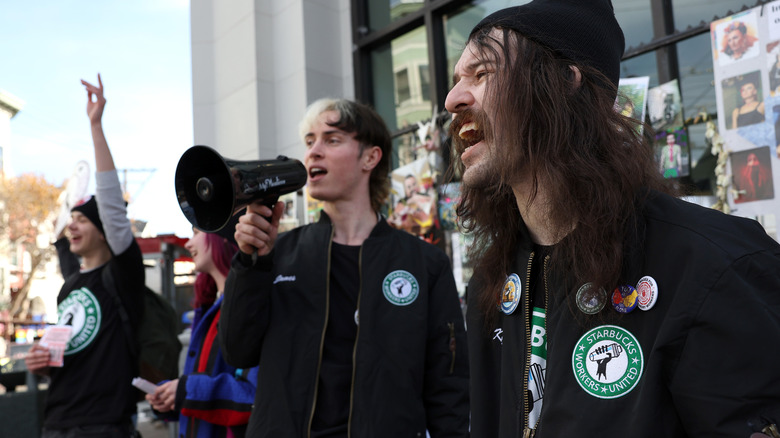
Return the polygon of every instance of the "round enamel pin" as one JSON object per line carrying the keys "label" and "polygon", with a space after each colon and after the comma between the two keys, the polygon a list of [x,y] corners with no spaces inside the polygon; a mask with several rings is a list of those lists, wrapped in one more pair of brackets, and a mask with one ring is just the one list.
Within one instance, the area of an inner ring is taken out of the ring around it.
{"label": "round enamel pin", "polygon": [[522,291],[522,285],[519,276],[513,273],[507,277],[506,281],[505,281],[502,293],[500,307],[502,312],[508,315],[513,313],[517,307],[519,303]]}
{"label": "round enamel pin", "polygon": [[638,307],[644,311],[650,310],[656,303],[658,296],[658,285],[652,276],[643,276],[637,284],[636,289],[638,293]]}
{"label": "round enamel pin", "polygon": [[612,296],[612,304],[616,311],[623,313],[629,313],[637,307],[638,297],[637,291],[633,286],[627,285],[621,285],[614,290]]}
{"label": "round enamel pin", "polygon": [[585,314],[590,315],[598,313],[605,307],[607,300],[607,296],[606,291],[602,288],[595,288],[592,283],[584,283],[578,290],[576,294],[576,302],[579,309]]}
{"label": "round enamel pin", "polygon": [[605,399],[614,399],[625,395],[635,388],[641,377],[644,363],[642,349],[634,335],[622,327],[611,325],[605,325],[592,329],[583,335],[576,344],[572,356],[572,368],[575,378],[583,390],[595,397]]}
{"label": "round enamel pin", "polygon": [[406,306],[414,302],[419,294],[419,285],[415,277],[405,270],[396,270],[387,275],[383,281],[382,286],[383,293],[386,299],[391,303],[398,306]]}

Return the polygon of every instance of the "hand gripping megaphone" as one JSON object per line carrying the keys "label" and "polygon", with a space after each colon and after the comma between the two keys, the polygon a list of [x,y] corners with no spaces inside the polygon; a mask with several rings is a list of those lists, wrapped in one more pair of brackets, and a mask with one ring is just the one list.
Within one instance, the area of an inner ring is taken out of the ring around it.
{"label": "hand gripping megaphone", "polygon": [[304,186],[307,180],[307,171],[301,162],[281,155],[272,160],[242,161],[226,159],[210,147],[198,145],[190,148],[182,155],[177,166],[175,177],[175,188],[179,205],[187,220],[200,230],[207,232],[215,232],[227,225],[234,213],[251,203],[258,200],[272,208],[279,196],[295,191]]}

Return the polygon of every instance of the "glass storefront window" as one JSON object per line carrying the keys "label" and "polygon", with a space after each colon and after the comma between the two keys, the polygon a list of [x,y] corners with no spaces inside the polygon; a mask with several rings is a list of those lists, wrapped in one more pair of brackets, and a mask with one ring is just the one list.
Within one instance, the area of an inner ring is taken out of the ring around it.
{"label": "glass storefront window", "polygon": [[[683,113],[687,120],[693,120],[702,112],[717,118],[716,96],[713,81],[713,67],[709,32],[680,42],[677,46]],[[689,143],[691,150],[691,190],[698,194],[711,194],[715,186],[715,179],[714,170],[717,158],[711,154],[705,136],[706,124],[701,124],[687,126]]]}
{"label": "glass storefront window", "polygon": [[651,52],[630,59],[622,62],[620,68],[620,78],[627,78],[649,76],[649,87],[654,87],[659,84],[658,77],[658,72],[655,52]]}
{"label": "glass storefront window", "polygon": [[[428,61],[428,49],[425,28],[421,27],[399,37],[373,51],[371,56],[373,77],[373,100],[375,109],[383,118],[392,132],[416,125],[418,121],[426,121],[431,118],[433,109],[430,94],[430,77]],[[405,164],[416,158],[414,148],[416,144],[414,135],[405,136],[401,139],[397,139],[394,161],[394,167]]]}
{"label": "glass storefront window", "polygon": [[713,85],[714,76],[713,71],[712,55],[710,45],[710,34],[706,33],[686,40],[677,44],[679,70],[684,114],[686,118],[692,118],[702,111],[715,115],[717,111],[715,89]]}
{"label": "glass storefront window", "polygon": [[613,7],[615,12],[615,16],[624,34],[626,48],[639,46],[637,45],[651,41],[653,38],[652,18],[650,12],[650,0],[613,0]]}
{"label": "glass storefront window", "polygon": [[673,0],[673,10],[675,25],[675,29],[682,30],[690,26],[698,26],[701,21],[709,22],[715,16],[724,17],[729,10],[736,10],[743,4],[732,0]]}
{"label": "glass storefront window", "polygon": [[375,30],[380,29],[397,20],[405,16],[422,8],[424,0],[368,0],[369,23],[371,30]]}
{"label": "glass storefront window", "polygon": [[529,0],[518,1],[508,0],[483,0],[481,1],[472,1],[471,4],[461,7],[453,13],[448,15],[443,18],[445,38],[445,47],[448,64],[448,77],[451,77],[455,65],[465,47],[465,42],[474,26],[481,20],[490,14],[504,8],[511,6],[517,6],[531,2]]}

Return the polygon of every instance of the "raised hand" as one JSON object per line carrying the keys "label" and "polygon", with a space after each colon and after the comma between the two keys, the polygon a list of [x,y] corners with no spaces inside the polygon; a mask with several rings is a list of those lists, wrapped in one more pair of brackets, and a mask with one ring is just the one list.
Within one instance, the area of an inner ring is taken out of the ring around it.
{"label": "raised hand", "polygon": [[82,79],[81,82],[85,87],[88,95],[87,114],[92,124],[99,123],[101,120],[106,101],[103,94],[103,86],[100,74],[98,74],[98,87]]}

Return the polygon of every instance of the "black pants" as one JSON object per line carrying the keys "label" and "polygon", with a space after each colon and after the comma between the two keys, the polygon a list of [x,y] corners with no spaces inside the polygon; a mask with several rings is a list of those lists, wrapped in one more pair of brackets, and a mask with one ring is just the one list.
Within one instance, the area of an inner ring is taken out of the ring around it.
{"label": "black pants", "polygon": [[136,436],[135,429],[131,423],[125,424],[103,424],[79,426],[66,429],[48,429],[44,428],[42,432],[41,438],[132,438]]}

